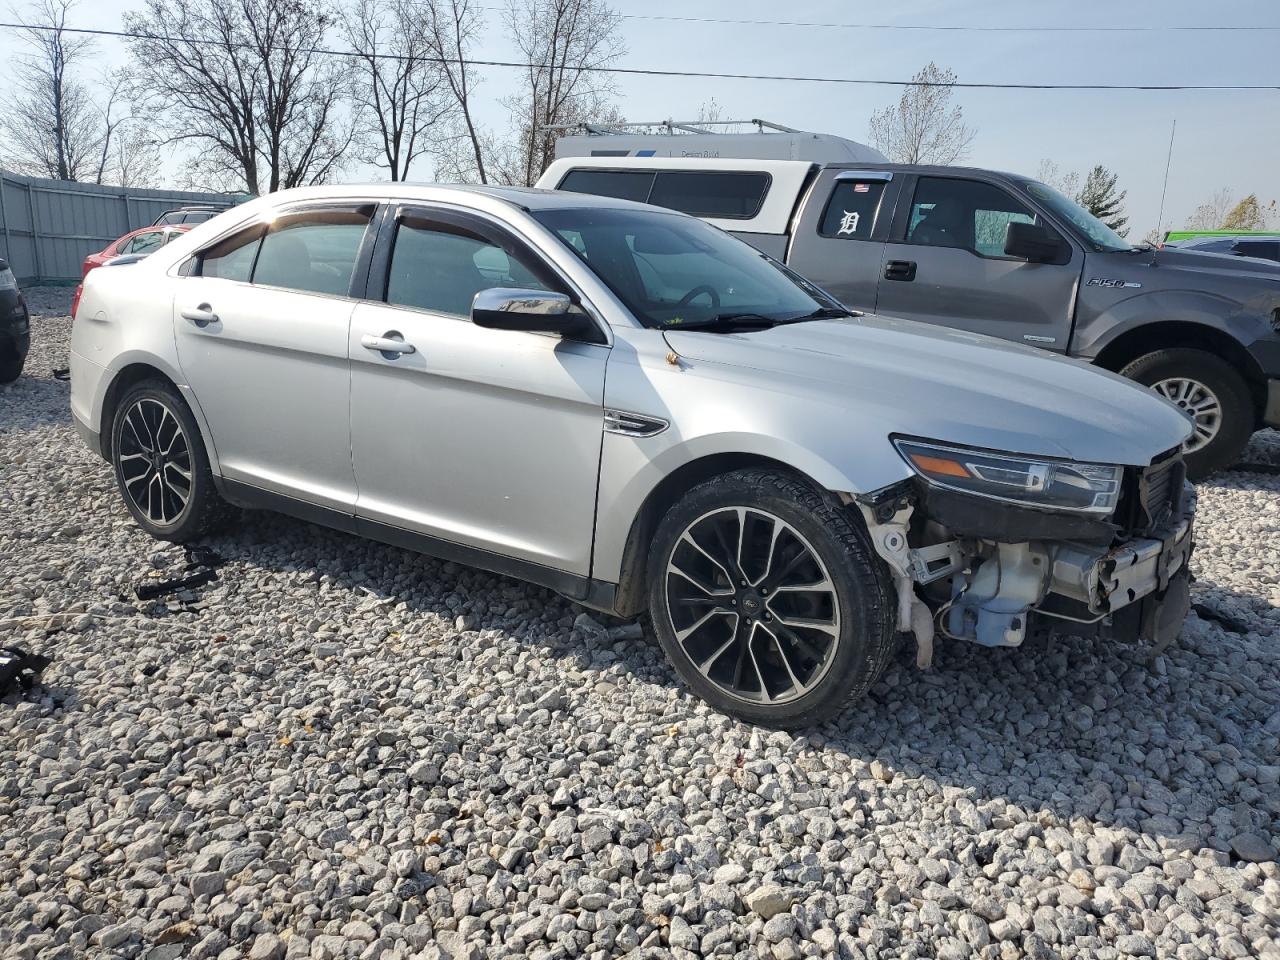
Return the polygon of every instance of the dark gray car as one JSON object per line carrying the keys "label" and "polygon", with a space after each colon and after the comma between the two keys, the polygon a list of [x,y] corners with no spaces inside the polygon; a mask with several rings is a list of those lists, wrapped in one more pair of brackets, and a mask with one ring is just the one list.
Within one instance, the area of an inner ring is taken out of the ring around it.
{"label": "dark gray car", "polygon": [[[611,173],[635,196],[637,171],[648,170],[669,182],[663,196],[714,194],[716,213],[702,215],[790,265],[850,306],[1013,340],[1088,360],[1151,387],[1193,416],[1197,429],[1186,450],[1189,473],[1196,478],[1234,462],[1255,428],[1280,425],[1280,265],[1256,259],[1132,245],[1056,190],[1023,176],[982,169],[882,164],[810,166],[806,178],[789,178],[776,162],[752,177],[742,161],[664,160],[662,166],[632,158],[558,160],[539,185],[609,193]],[[787,218],[765,233],[758,212],[776,204],[783,189],[794,193]],[[671,188],[681,177],[688,181],[683,194]],[[579,168],[591,170],[590,181],[574,174]],[[751,191],[751,196],[725,198],[735,191]]]}

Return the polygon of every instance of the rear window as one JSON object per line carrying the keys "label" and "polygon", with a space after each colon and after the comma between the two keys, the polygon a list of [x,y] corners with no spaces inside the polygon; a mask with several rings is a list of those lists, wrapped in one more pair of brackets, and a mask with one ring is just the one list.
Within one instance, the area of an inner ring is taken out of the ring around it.
{"label": "rear window", "polygon": [[1280,260],[1280,241],[1238,241],[1233,249],[1238,255],[1247,257]]}
{"label": "rear window", "polygon": [[741,171],[633,171],[573,170],[561,180],[558,189],[648,203],[699,217],[721,219],[751,219],[759,213],[771,183],[770,175],[763,172]]}

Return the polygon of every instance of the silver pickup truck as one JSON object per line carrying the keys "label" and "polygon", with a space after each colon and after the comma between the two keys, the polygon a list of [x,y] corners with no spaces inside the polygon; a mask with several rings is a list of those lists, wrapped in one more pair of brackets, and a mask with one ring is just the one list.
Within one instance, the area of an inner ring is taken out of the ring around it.
{"label": "silver pickup truck", "polygon": [[884,164],[815,164],[810,162],[603,156],[558,159],[537,186],[648,202],[698,216],[755,245],[855,308],[986,334],[1081,358],[1148,386],[1185,410],[1196,423],[1185,454],[1190,478],[1197,479],[1234,462],[1255,429],[1280,423],[1280,265],[1262,260],[1133,245],[1055,189],[1023,176],[982,169]]}

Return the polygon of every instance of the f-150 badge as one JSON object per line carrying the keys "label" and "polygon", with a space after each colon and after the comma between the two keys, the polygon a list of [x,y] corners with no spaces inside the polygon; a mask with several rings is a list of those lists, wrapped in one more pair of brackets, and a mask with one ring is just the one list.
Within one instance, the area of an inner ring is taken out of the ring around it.
{"label": "f-150 badge", "polygon": [[1108,288],[1141,288],[1143,284],[1135,282],[1116,279],[1100,278],[1090,278],[1087,282],[1086,286],[1094,286]]}

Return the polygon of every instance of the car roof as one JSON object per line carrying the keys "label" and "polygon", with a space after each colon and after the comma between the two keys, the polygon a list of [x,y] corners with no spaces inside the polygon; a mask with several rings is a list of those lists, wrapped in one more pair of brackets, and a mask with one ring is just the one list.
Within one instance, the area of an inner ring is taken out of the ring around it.
{"label": "car roof", "polygon": [[[552,209],[611,208],[623,207],[648,212],[661,211],[665,209],[638,202],[531,187],[463,184],[443,184],[424,182],[403,181],[399,182],[358,183],[295,188],[264,196],[261,200],[268,206],[325,199],[339,200],[354,197],[389,200],[439,200],[442,195],[454,194],[493,198],[528,211]],[[664,211],[678,216],[676,211]]]}

